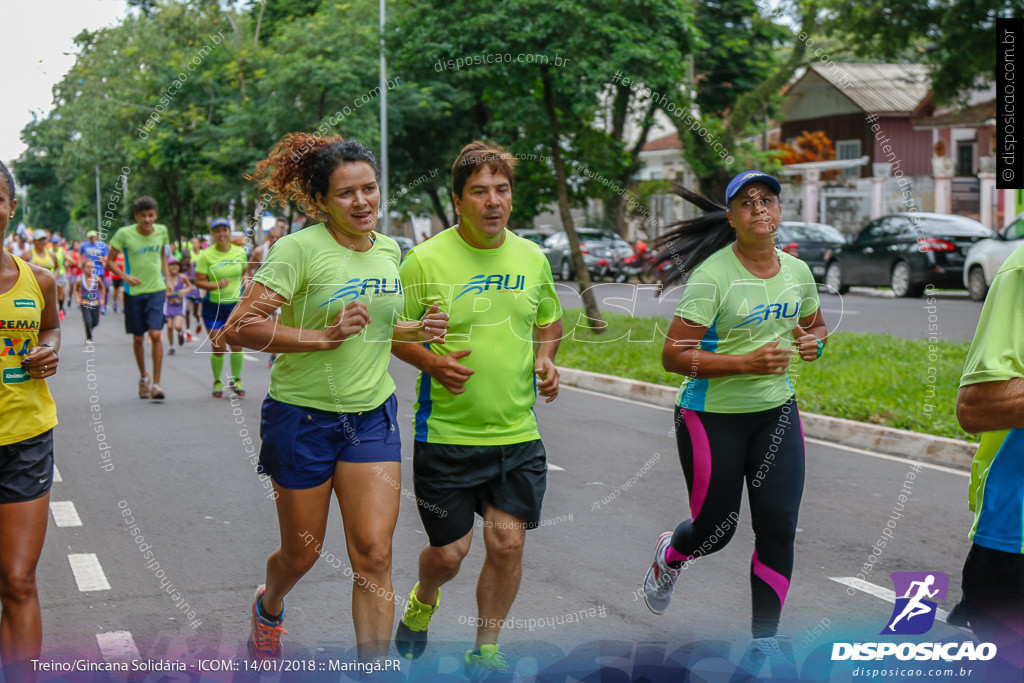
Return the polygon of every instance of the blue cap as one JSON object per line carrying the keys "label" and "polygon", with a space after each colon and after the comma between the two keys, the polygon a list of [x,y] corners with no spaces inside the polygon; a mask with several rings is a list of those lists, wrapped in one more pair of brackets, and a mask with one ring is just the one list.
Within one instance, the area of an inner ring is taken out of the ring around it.
{"label": "blue cap", "polygon": [[781,194],[781,184],[777,179],[760,171],[750,170],[739,174],[733,178],[727,186],[726,195],[726,205],[728,205],[732,198],[746,185],[752,182],[761,182],[773,189],[776,194]]}
{"label": "blue cap", "polygon": [[212,223],[211,227],[214,228],[221,226],[226,226],[230,228],[231,226],[230,221],[226,218],[220,217],[222,218],[216,218]]}

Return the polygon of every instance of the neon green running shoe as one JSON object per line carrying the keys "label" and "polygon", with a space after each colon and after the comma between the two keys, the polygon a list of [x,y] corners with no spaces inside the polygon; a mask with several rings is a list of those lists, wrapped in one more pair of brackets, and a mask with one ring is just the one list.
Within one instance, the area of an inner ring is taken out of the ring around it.
{"label": "neon green running shoe", "polygon": [[483,644],[479,651],[470,650],[466,652],[464,659],[468,677],[474,681],[482,681],[495,682],[500,681],[511,682],[516,680],[516,676],[500,652],[498,644]]}
{"label": "neon green running shoe", "polygon": [[427,631],[431,618],[440,605],[440,590],[439,588],[434,606],[425,605],[416,598],[419,585],[418,582],[412,589],[402,618],[396,630],[395,639],[395,645],[400,655],[407,659],[417,659],[424,653],[427,643]]}

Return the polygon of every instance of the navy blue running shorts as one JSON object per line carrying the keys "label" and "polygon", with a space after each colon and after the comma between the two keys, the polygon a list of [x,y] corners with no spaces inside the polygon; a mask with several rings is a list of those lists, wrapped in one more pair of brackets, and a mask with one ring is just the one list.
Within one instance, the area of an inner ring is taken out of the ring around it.
{"label": "navy blue running shorts", "polygon": [[260,453],[260,473],[269,474],[279,486],[288,489],[306,489],[318,486],[331,478],[338,462],[365,463],[401,461],[401,447],[397,416],[397,399],[393,393],[386,401],[375,409],[354,413],[338,413],[302,407],[278,401],[267,395],[262,406],[260,432],[262,443]]}
{"label": "navy blue running shorts", "polygon": [[237,302],[225,303],[217,303],[206,300],[202,300],[202,317],[205,325],[208,331],[218,330],[223,328],[231,313],[234,309]]}
{"label": "navy blue running shorts", "polygon": [[165,323],[164,309],[166,296],[164,291],[134,295],[124,294],[125,320],[125,329],[127,333],[136,336],[142,336],[151,330],[162,330]]}

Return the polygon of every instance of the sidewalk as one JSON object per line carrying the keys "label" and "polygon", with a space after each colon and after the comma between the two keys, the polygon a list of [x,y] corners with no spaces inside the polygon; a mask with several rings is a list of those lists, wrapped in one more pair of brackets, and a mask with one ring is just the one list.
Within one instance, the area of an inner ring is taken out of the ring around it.
{"label": "sidewalk", "polygon": [[[969,470],[978,445],[963,441],[810,413],[801,412],[801,420],[805,436],[863,449],[965,470]],[[675,403],[676,388],[580,370],[559,367],[560,384],[669,408]]]}

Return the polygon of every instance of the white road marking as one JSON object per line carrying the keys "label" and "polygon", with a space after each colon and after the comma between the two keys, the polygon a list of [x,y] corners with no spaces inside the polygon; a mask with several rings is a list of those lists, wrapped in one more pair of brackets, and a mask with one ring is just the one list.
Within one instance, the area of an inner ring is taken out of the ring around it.
{"label": "white road marking", "polygon": [[53,479],[54,483],[61,483],[63,480],[58,468],[54,464],[53,475]]}
{"label": "white road marking", "polygon": [[970,472],[917,460],[869,451],[840,444],[830,442],[810,437],[805,437],[805,441],[832,448],[853,452],[871,456],[876,458],[898,462],[912,462],[921,467],[946,473],[958,475],[969,478]]}
{"label": "white road marking", "polygon": [[49,504],[50,509],[57,527],[79,527],[83,525],[73,502],[69,501],[51,501]]}
{"label": "white road marking", "polygon": [[565,469],[556,465],[554,465],[549,462],[547,465],[548,469],[554,471],[565,471]]}
{"label": "white road marking", "polygon": [[111,587],[95,554],[89,553],[69,554],[68,559],[80,592],[86,592],[104,590],[110,590]]}
{"label": "white road marking", "polygon": [[[833,581],[845,585],[883,600],[892,604],[896,604],[896,592],[854,577],[828,577]],[[946,623],[949,612],[936,607],[936,619]]]}
{"label": "white road marking", "polygon": [[599,397],[633,404],[654,409],[665,410],[669,412],[673,412],[674,408],[670,406],[662,406],[630,399],[613,396],[590,390],[576,387],[565,384],[561,384],[559,389],[567,389]]}
{"label": "white road marking", "polygon": [[243,353],[243,357],[245,360],[254,361],[259,361],[260,359],[259,357],[251,354],[245,353]]}
{"label": "white road marking", "polygon": [[96,639],[102,656],[105,661],[139,660],[141,657],[130,631],[115,631],[96,634]]}

